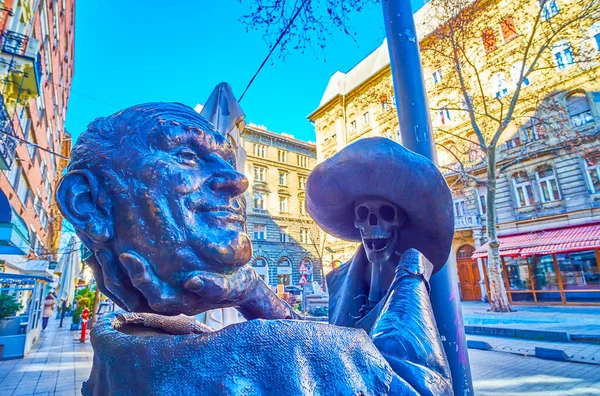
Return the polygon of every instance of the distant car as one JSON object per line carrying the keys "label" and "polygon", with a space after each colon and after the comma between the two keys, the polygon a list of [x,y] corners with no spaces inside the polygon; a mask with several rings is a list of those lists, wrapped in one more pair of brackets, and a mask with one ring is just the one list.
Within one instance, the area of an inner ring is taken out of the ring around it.
{"label": "distant car", "polygon": [[301,295],[301,288],[297,286],[293,286],[289,285],[284,287],[284,291],[293,295]]}

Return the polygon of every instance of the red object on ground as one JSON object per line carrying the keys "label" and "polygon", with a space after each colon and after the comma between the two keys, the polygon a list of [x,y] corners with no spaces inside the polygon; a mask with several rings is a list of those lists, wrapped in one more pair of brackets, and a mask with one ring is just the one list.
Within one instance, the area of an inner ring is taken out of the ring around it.
{"label": "red object on ground", "polygon": [[80,341],[82,343],[86,342],[87,327],[90,311],[87,307],[82,312],[81,316],[82,326]]}
{"label": "red object on ground", "polygon": [[[591,250],[600,248],[600,224],[589,224],[587,225],[536,231],[530,233],[502,236],[499,237],[500,245],[500,256],[518,256],[525,257],[533,255],[540,255],[571,252],[576,251]],[[473,259],[487,257],[487,252],[488,244],[486,243],[475,251],[472,257]]]}

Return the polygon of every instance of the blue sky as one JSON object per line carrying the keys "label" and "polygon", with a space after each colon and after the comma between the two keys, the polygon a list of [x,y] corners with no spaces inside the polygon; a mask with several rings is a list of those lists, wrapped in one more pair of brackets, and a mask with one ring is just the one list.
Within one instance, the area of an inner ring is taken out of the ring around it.
{"label": "blue sky", "polygon": [[[270,49],[259,31],[248,32],[238,18],[248,11],[249,0],[196,1],[190,0],[167,1],[147,0],[105,0],[101,1],[78,1],[76,7],[75,50],[75,72],[67,116],[67,130],[76,137],[84,130],[89,122],[98,117],[109,115],[121,109],[135,104],[154,101],[176,101],[192,106],[205,101],[217,83],[227,80],[238,97]],[[380,5],[376,4],[352,16],[352,25],[357,34],[354,40],[342,33],[334,32],[326,49],[320,52],[293,53],[283,60],[273,57],[260,73],[241,103],[249,122],[265,125],[272,131],[290,133],[302,140],[314,140],[314,130],[306,116],[316,109],[330,77],[336,70],[347,71],[378,46],[385,37]]]}

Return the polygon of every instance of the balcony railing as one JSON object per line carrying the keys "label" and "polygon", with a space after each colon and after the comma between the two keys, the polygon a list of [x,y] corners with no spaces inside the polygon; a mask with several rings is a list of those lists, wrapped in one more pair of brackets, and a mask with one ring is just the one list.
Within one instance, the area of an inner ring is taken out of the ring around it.
{"label": "balcony railing", "polygon": [[480,227],[481,225],[481,220],[479,216],[456,216],[455,219],[455,228],[456,230],[465,229],[470,229],[476,227]]}
{"label": "balcony railing", "polygon": [[35,61],[39,54],[40,44],[38,40],[17,32],[7,30],[0,33],[0,36],[2,52],[30,59],[30,60]]}
{"label": "balcony railing", "polygon": [[4,170],[8,170],[12,164],[14,159],[18,142],[9,116],[5,104],[4,97],[0,94],[0,169]]}

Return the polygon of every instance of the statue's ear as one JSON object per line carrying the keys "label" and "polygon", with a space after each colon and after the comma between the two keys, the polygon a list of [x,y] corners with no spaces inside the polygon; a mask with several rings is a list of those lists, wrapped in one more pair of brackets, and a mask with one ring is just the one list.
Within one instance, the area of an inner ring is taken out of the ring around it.
{"label": "statue's ear", "polygon": [[68,173],[62,178],[57,189],[56,196],[57,203],[59,208],[66,220],[70,222],[78,231],[82,232],[95,242],[100,243],[106,242],[113,237],[114,229],[114,223],[111,211],[111,202],[106,188],[93,173],[88,170],[76,170]]}

